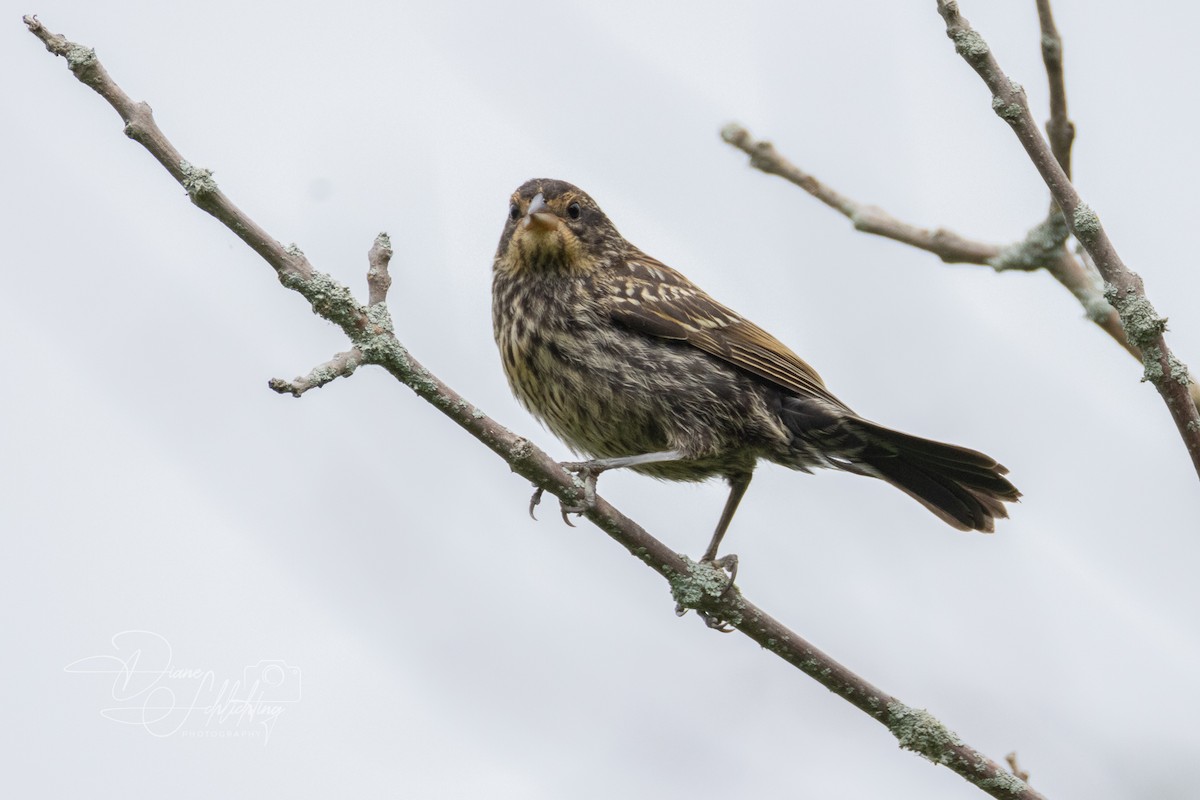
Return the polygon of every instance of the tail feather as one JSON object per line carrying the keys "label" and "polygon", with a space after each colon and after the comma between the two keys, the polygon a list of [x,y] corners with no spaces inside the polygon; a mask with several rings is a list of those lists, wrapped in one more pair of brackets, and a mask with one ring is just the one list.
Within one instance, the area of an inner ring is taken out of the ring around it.
{"label": "tail feather", "polygon": [[944,521],[958,529],[993,533],[996,519],[1007,518],[1005,503],[1018,501],[1020,493],[1004,475],[1009,471],[989,456],[974,450],[921,438],[889,429],[865,420],[851,418],[844,421],[845,427],[860,437],[864,447],[852,459],[861,470],[887,481],[915,499]]}

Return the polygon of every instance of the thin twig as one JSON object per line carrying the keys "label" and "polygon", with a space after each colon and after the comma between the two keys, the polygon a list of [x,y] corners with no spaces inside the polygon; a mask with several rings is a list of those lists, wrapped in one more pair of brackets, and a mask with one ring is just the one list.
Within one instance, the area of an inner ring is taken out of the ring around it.
{"label": "thin twig", "polygon": [[[46,30],[36,18],[26,17],[25,22],[53,53],[67,57],[72,73],[107,99],[137,133],[133,135],[188,191],[193,200],[245,240],[244,230],[254,230],[262,242],[255,249],[277,273],[285,286],[301,293],[311,304],[315,313],[341,326],[366,362],[381,366],[503,458],[516,473],[568,503],[577,503],[583,491],[576,478],[539,449],[486,416],[424,368],[395,337],[385,302],[364,306],[357,302],[348,288],[312,268],[297,248],[282,248],[219,192],[207,171],[178,168],[182,160],[154,123],[148,105],[133,103],[99,65],[94,53]],[[726,622],[886,726],[902,746],[951,769],[995,797],[1034,800],[1042,797],[998,764],[967,745],[928,712],[909,707],[847,669],[744,598],[736,587],[731,587],[724,572],[680,556],[598,496],[593,507],[583,514],[649,567],[668,580],[675,602]]]}
{"label": "thin twig", "polygon": [[328,361],[316,367],[307,375],[289,381],[277,378],[269,379],[268,387],[281,394],[291,394],[295,397],[299,397],[308,390],[321,387],[340,377],[349,377],[363,362],[363,354],[357,347],[338,354]]}
{"label": "thin twig", "polygon": [[846,216],[857,230],[892,239],[935,254],[945,263],[967,263],[987,265],[1002,253],[1002,247],[966,239],[951,231],[941,228],[930,230],[901,221],[876,207],[859,203],[837,192],[811,175],[801,170],[780,154],[769,141],[755,140],[744,127],[731,123],[721,130],[722,139],[750,156],[752,166],[766,173],[779,176],[801,188],[817,199]]}
{"label": "thin twig", "polygon": [[1071,152],[1076,128],[1068,116],[1064,73],[1062,40],[1055,25],[1049,0],[1036,0],[1041,32],[1041,48],[1049,86],[1050,119],[1046,122],[1046,129],[1052,151],[1066,176],[1071,177]]}
{"label": "thin twig", "polygon": [[388,292],[393,282],[389,272],[389,265],[393,252],[390,238],[387,233],[380,233],[376,238],[368,254],[369,267],[367,277],[368,288],[369,292],[368,303],[371,307],[386,302]]}
{"label": "thin twig", "polygon": [[1196,471],[1200,476],[1200,413],[1189,392],[1190,376],[1186,366],[1171,351],[1165,341],[1166,319],[1158,315],[1146,296],[1141,278],[1125,266],[1094,211],[1084,203],[1033,120],[1023,89],[1004,73],[984,40],[961,15],[956,0],[937,0],[938,11],[946,22],[946,34],[955,44],[956,50],[979,75],[992,93],[992,109],[1011,127],[1058,204],[1072,233],[1090,255],[1105,282],[1105,296],[1118,312],[1128,340],[1142,350],[1145,378],[1159,391],[1175,423]]}
{"label": "thin twig", "polygon": [[1006,755],[1005,759],[1010,768],[1011,772],[1023,781],[1028,783],[1030,778],[1030,772],[1020,769],[1017,758],[1017,753],[1014,751]]}
{"label": "thin twig", "polygon": [[[1069,179],[1072,173],[1072,149],[1077,129],[1068,116],[1062,40],[1054,21],[1050,0],[1036,0],[1041,36],[1041,48],[1048,81],[1050,116],[1046,123],[1047,136],[1054,156]],[[1126,335],[1118,311],[1104,298],[1104,281],[1085,250],[1077,257],[1064,246],[1057,255],[1057,260],[1047,265],[1047,270],[1079,300],[1089,318],[1107,332],[1138,361],[1144,360],[1141,348],[1131,342]],[[1193,401],[1200,409],[1200,384],[1189,376],[1189,393]],[[1061,211],[1056,201],[1051,198],[1048,221],[1056,216],[1061,220]]]}

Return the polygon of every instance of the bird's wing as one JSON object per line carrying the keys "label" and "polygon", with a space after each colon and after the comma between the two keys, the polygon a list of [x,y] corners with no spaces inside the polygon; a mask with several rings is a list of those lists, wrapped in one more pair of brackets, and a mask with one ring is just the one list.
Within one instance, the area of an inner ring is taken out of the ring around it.
{"label": "bird's wing", "polygon": [[652,258],[639,253],[635,258],[628,258],[602,303],[614,320],[631,329],[651,336],[682,341],[803,397],[819,398],[844,409],[845,405],[828,391],[818,373],[798,356],[766,331],[715,301],[681,274]]}

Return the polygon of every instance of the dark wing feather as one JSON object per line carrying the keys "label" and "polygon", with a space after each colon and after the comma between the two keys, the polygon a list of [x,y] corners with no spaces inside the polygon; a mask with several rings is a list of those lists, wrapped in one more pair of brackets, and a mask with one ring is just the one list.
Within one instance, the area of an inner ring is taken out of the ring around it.
{"label": "dark wing feather", "polygon": [[792,351],[764,330],[711,298],[682,275],[649,256],[640,255],[627,259],[610,294],[602,301],[612,319],[631,329],[647,335],[686,342],[699,349],[801,396],[820,398],[840,408],[847,408],[826,389],[818,373]]}

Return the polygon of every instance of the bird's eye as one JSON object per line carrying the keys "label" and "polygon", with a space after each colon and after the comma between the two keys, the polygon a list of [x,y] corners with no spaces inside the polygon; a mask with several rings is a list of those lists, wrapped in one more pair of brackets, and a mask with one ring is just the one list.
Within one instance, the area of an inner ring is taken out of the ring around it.
{"label": "bird's eye", "polygon": [[509,212],[509,216],[511,220],[517,220],[520,216],[520,211],[518,206],[515,202],[510,205]]}
{"label": "bird's eye", "polygon": [[581,212],[581,205],[577,202],[572,202],[567,208],[568,216],[572,219],[579,219]]}

